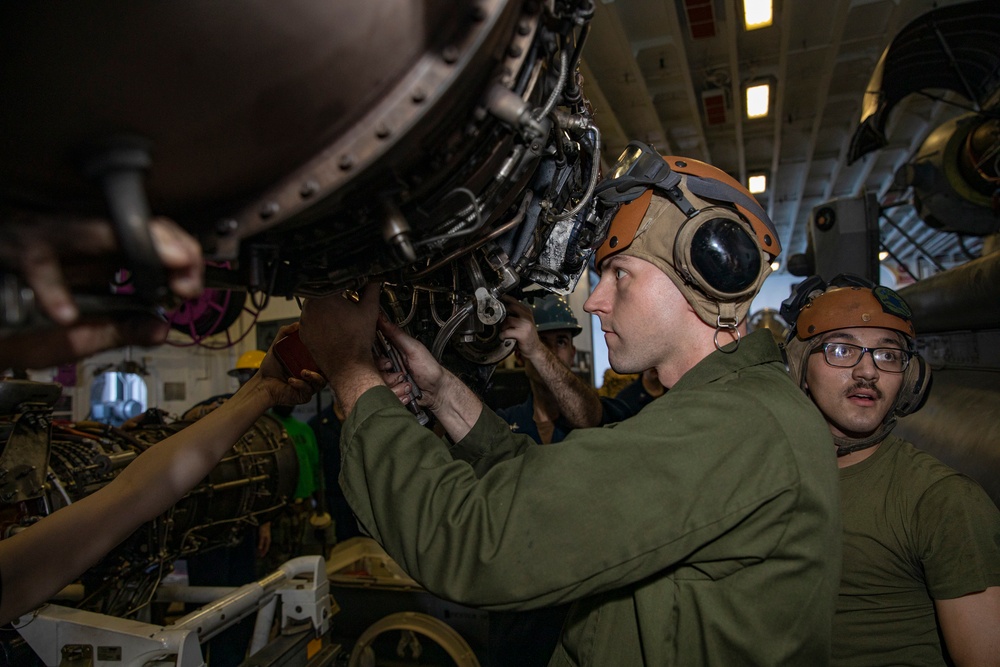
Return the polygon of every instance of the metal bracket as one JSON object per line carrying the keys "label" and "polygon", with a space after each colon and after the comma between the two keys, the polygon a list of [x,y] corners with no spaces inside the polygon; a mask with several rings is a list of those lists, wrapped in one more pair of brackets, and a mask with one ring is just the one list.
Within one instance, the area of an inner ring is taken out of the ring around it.
{"label": "metal bracket", "polygon": [[[65,656],[92,655],[92,667],[121,667],[125,665],[141,665],[164,658],[173,658],[177,667],[205,667],[200,643],[279,599],[282,603],[282,629],[309,620],[317,636],[329,632],[330,618],[336,607],[330,596],[325,562],[321,556],[304,556],[287,561],[274,572],[257,581],[232,590],[228,594],[165,627],[56,605],[47,605],[18,619],[13,625],[45,665],[59,665]],[[194,590],[198,587],[179,587]]]}

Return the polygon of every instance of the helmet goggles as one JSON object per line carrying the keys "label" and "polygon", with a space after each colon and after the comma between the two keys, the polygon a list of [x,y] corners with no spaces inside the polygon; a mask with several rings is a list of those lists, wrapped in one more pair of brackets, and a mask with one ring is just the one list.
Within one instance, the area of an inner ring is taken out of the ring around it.
{"label": "helmet goggles", "polygon": [[680,176],[671,169],[669,165],[655,149],[641,142],[631,141],[619,157],[607,176],[595,189],[595,196],[599,197],[601,202],[607,205],[615,203],[627,203],[639,197],[647,189],[658,188],[666,191],[677,186],[680,182]]}

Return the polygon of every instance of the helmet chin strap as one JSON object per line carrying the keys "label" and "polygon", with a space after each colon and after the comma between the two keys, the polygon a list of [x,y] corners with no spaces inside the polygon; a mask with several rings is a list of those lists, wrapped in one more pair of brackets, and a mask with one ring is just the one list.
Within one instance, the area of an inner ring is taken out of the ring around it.
{"label": "helmet chin strap", "polygon": [[880,443],[886,438],[897,423],[896,418],[891,418],[876,429],[871,435],[863,438],[847,438],[834,435],[833,437],[834,443],[837,447],[836,454],[838,458],[859,451],[870,448]]}

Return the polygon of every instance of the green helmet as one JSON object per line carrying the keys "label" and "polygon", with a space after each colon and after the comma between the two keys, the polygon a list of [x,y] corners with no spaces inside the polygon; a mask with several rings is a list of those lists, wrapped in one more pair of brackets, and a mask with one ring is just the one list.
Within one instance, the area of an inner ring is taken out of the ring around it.
{"label": "green helmet", "polygon": [[582,330],[575,315],[566,298],[557,294],[548,294],[532,300],[529,305],[532,310],[536,328],[540,332],[565,329],[572,330],[574,336],[578,335]]}

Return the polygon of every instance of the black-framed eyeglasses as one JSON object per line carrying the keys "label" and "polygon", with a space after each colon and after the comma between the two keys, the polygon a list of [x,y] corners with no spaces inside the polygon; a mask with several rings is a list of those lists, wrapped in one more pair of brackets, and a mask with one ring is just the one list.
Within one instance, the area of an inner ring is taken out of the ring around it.
{"label": "black-framed eyeglasses", "polygon": [[851,368],[859,364],[866,353],[870,354],[876,367],[882,371],[892,373],[901,373],[906,369],[912,356],[911,352],[903,349],[890,347],[870,348],[842,342],[828,342],[819,346],[813,353],[823,352],[825,360],[830,366],[842,368]]}

